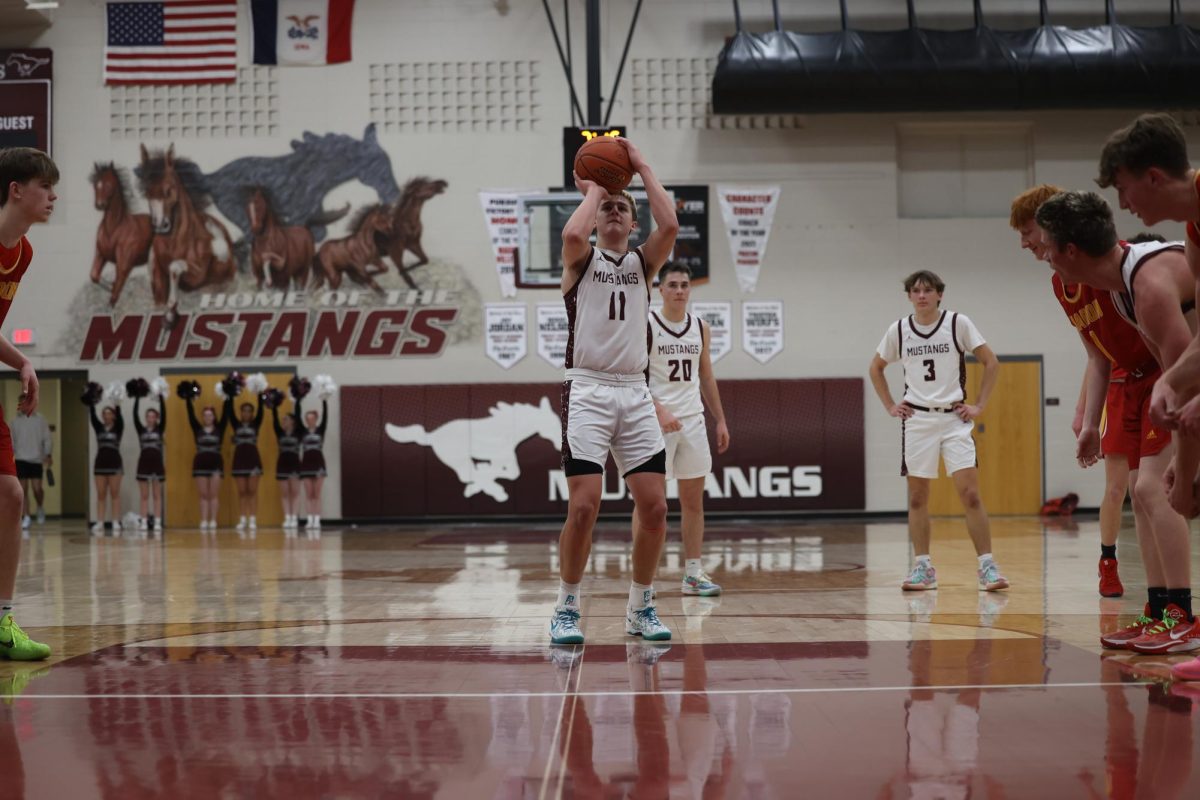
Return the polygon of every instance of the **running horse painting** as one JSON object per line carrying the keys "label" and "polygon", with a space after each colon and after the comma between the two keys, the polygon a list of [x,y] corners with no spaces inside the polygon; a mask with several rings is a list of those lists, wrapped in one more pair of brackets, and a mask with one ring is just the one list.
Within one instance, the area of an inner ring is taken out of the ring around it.
{"label": "running horse painting", "polygon": [[113,162],[95,164],[89,179],[94,191],[94,207],[104,213],[97,231],[94,257],[90,277],[93,283],[102,285],[103,266],[111,262],[116,267],[110,293],[110,306],[115,306],[130,274],[135,267],[148,263],[153,235],[149,215],[131,212],[131,197],[126,176]]}
{"label": "running horse painting", "polygon": [[149,203],[153,238],[150,267],[152,293],[156,306],[166,309],[168,327],[178,319],[178,290],[189,291],[230,281],[236,269],[231,238],[224,225],[205,210],[210,202],[201,172],[195,163],[187,159],[175,157],[172,144],[164,154],[151,155],[142,144],[140,163],[136,170],[141,189]]}
{"label": "running horse painting", "polygon": [[302,225],[281,226],[267,190],[261,186],[253,186],[249,191],[246,206],[246,210],[253,242],[251,253],[251,270],[260,288],[303,289],[308,282],[315,251],[313,235],[307,227]]}
{"label": "running horse painting", "polygon": [[362,209],[349,225],[353,233],[346,237],[323,242],[318,252],[314,268],[313,287],[320,287],[326,280],[331,289],[339,289],[343,272],[357,283],[368,286],[378,292],[384,292],[373,276],[386,271],[377,237],[385,238],[391,235],[392,217],[390,209],[385,204],[375,204]]}
{"label": "running horse painting", "polygon": [[[391,232],[381,244],[384,251],[391,259],[409,288],[416,289],[416,285],[408,272],[429,262],[421,243],[423,228],[420,215],[425,202],[444,192],[449,184],[444,180],[434,180],[423,176],[412,179],[405,184],[399,200],[395,205],[392,218]],[[415,254],[418,260],[407,267],[403,264],[405,251]]]}

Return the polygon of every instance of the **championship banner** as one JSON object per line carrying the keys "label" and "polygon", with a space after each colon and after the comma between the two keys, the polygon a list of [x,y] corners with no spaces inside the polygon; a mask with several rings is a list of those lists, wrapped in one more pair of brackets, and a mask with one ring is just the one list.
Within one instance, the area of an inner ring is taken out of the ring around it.
{"label": "championship banner", "polygon": [[539,303],[536,307],[537,341],[538,355],[556,369],[564,369],[566,350],[570,333],[565,305],[561,302],[554,303]]}
{"label": "championship banner", "polygon": [[748,294],[755,291],[781,189],[777,186],[765,187],[746,187],[718,186],[717,191],[740,289]]}
{"label": "championship banner", "polygon": [[21,146],[37,148],[52,156],[52,50],[43,48],[0,50],[0,148]]}
{"label": "championship banner", "polygon": [[691,312],[703,321],[709,330],[709,345],[711,362],[715,363],[732,349],[732,303],[727,302],[692,302],[691,307]]}
{"label": "championship banner", "polygon": [[521,360],[527,354],[527,307],[523,304],[506,305],[502,304],[485,304],[485,346],[488,357],[502,367],[508,369]]}
{"label": "championship banner", "polygon": [[[346,519],[391,517],[536,515],[560,518],[567,511],[568,489],[562,462],[561,384],[549,382],[541,384],[378,385],[342,387],[340,394],[342,512]],[[723,454],[716,453],[712,419],[706,420],[714,469],[705,479],[706,510],[732,512],[773,512],[863,509],[865,502],[864,398],[862,378],[784,380],[719,380],[722,404],[734,430],[735,445]],[[602,513],[628,515],[633,505],[626,485],[610,458],[603,477]],[[675,480],[667,483],[668,498],[678,492]]]}
{"label": "championship banner", "polygon": [[518,194],[514,192],[480,191],[479,196],[483,209],[494,256],[502,297],[508,298],[515,297],[517,292],[515,281],[515,258],[518,247],[520,229],[516,215],[516,208],[518,204]]}
{"label": "championship banner", "polygon": [[784,345],[783,324],[783,301],[747,301],[742,303],[742,341],[744,350],[761,363],[765,363],[782,351]]}

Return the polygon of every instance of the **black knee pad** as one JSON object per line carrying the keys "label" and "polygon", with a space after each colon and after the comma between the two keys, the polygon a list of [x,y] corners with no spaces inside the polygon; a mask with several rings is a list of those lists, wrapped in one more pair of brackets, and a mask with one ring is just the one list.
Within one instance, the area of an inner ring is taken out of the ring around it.
{"label": "black knee pad", "polygon": [[646,473],[661,474],[665,476],[666,456],[665,448],[650,458],[646,461],[625,473],[624,477],[637,473]]}

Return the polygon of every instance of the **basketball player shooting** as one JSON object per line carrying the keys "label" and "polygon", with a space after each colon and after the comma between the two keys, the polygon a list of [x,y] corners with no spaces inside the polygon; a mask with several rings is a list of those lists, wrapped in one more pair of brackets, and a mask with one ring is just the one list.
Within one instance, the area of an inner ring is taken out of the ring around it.
{"label": "basketball player shooting", "polygon": [[[647,325],[651,284],[673,249],[678,226],[673,202],[636,147],[626,140],[619,140],[627,153],[632,171],[642,177],[656,227],[641,247],[628,251],[629,238],[637,223],[635,202],[626,191],[611,191],[576,174],[576,185],[584,198],[562,230],[562,287],[569,323],[565,382],[562,389],[563,461],[569,496],[567,517],[559,540],[560,588],[550,626],[550,637],[553,644],[579,644],[585,641],[580,626],[580,585],[590,553],[593,529],[600,506],[604,465],[610,452],[637,506],[638,524],[633,540],[633,572],[625,624],[626,632],[650,640],[669,640],[672,632],[657,618],[651,586],[664,542],[666,523],[665,474],[665,445],[645,375],[648,364]],[[598,238],[596,247],[588,242],[593,230]]]}

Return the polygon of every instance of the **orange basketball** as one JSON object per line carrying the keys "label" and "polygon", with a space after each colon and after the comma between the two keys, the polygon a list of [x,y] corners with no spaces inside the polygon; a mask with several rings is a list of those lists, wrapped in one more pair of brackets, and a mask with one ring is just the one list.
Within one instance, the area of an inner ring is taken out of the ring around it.
{"label": "orange basketball", "polygon": [[629,185],[633,176],[633,169],[626,149],[616,138],[608,136],[596,136],[583,144],[577,152],[574,163],[574,171],[579,177],[595,182],[610,192],[619,192]]}

